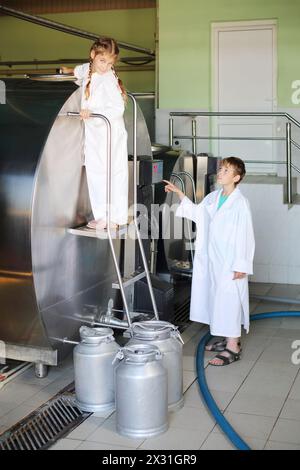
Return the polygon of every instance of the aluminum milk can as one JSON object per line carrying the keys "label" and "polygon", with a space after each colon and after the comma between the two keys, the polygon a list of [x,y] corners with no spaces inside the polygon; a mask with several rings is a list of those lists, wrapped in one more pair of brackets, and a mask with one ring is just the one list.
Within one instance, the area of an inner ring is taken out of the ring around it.
{"label": "aluminum milk can", "polygon": [[117,432],[125,436],[133,438],[143,438],[155,436],[167,430],[168,426],[167,383],[167,372],[162,363],[162,355],[158,348],[152,345],[137,344],[129,347],[122,348],[119,352],[116,357],[120,361],[115,370],[116,382],[116,412]]}
{"label": "aluminum milk can", "polygon": [[101,327],[93,328],[82,326],[79,331],[80,332],[81,342],[75,347],[73,352],[74,362],[75,382],[76,404],[81,410],[93,412],[105,412],[113,410],[115,406],[114,371],[113,359],[120,348],[115,341],[112,328]]}
{"label": "aluminum milk can", "polygon": [[138,343],[143,344],[149,344],[157,346],[161,351],[163,356],[162,360],[164,366],[167,370],[168,376],[168,407],[169,411],[174,411],[182,407],[183,403],[183,368],[182,349],[183,341],[177,328],[169,322],[163,321],[156,320],[152,321],[146,321],[133,323],[130,329],[124,333],[124,337],[131,337],[126,346],[131,346]]}

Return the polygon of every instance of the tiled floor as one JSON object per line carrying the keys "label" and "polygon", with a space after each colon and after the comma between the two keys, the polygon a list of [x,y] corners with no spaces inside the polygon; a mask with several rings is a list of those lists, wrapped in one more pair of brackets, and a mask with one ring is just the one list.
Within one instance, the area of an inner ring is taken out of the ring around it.
{"label": "tiled floor", "polygon": [[[298,356],[292,346],[294,340],[299,340],[298,350],[300,347],[300,318],[260,320],[252,323],[249,335],[243,335],[242,341],[243,351],[242,360],[227,367],[220,368],[208,366],[207,362],[214,354],[207,352],[205,360],[207,382],[213,396],[226,417],[236,430],[252,449],[300,449],[300,350]],[[114,413],[104,417],[94,414],[63,439],[57,442],[51,449],[103,449],[108,450],[121,449],[177,449],[204,450],[233,449],[234,447],[216,424],[208,411],[199,394],[195,368],[195,353],[199,340],[206,332],[206,328],[194,323],[182,334],[185,342],[183,359],[185,402],[182,410],[169,414],[169,430],[155,439],[129,439],[116,434]],[[3,388],[0,392],[0,433],[15,423],[45,402],[73,380],[73,370],[71,356],[60,367],[51,369],[46,379],[35,379],[33,369],[29,369]],[[256,284],[251,286],[251,291],[260,294],[292,296],[300,299],[300,288],[292,287],[284,290],[283,286],[268,284]],[[251,305],[251,313],[259,313],[269,311],[281,311],[300,310],[300,305],[266,303],[254,301]],[[293,364],[292,359],[293,352],[298,360],[299,364]]]}

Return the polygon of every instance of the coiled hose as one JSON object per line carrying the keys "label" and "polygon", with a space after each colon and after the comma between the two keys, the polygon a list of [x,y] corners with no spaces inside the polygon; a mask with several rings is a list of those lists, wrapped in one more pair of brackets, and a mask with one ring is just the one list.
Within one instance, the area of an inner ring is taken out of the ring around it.
{"label": "coiled hose", "polygon": [[[247,444],[237,433],[223,415],[212,396],[209,390],[205,376],[204,359],[205,347],[206,345],[212,337],[208,332],[200,341],[197,348],[196,365],[198,377],[198,384],[204,400],[209,410],[222,430],[238,450],[251,450]],[[290,312],[281,311],[283,312],[270,312],[252,315],[251,316],[251,321],[271,318],[286,317],[300,317],[300,311]]]}

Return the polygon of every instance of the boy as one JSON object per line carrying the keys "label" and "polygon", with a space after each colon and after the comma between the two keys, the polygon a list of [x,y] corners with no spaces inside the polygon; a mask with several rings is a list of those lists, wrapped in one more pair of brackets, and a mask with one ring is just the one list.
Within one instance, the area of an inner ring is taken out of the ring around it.
{"label": "boy", "polygon": [[229,157],[222,160],[218,173],[218,182],[223,188],[207,195],[199,205],[193,203],[174,185],[166,180],[165,192],[176,192],[182,202],[176,212],[176,216],[185,217],[194,221],[197,225],[196,249],[194,259],[192,285],[190,319],[196,321],[210,325],[210,331],[213,336],[223,336],[227,339],[212,344],[207,347],[207,351],[223,351],[208,363],[215,366],[224,366],[240,359],[241,348],[239,339],[241,335],[241,324],[248,334],[249,328],[249,308],[248,275],[253,273],[253,262],[255,243],[250,210],[248,201],[242,194],[237,186],[242,180],[246,172],[244,163],[241,159],[234,157]]}

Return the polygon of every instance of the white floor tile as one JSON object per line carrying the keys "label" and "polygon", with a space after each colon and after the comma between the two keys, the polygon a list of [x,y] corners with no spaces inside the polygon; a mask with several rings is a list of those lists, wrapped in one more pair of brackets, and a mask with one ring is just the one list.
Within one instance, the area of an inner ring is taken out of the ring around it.
{"label": "white floor tile", "polygon": [[115,424],[112,420],[108,419],[91,434],[89,435],[88,440],[94,442],[104,443],[123,446],[128,447],[135,449],[141,445],[144,441],[144,439],[135,439],[129,438],[122,436],[117,433]]}
{"label": "white floor tile", "polygon": [[71,439],[75,439],[83,441],[88,439],[89,435],[93,433],[99,426],[103,424],[104,420],[104,418],[100,418],[94,417],[93,415],[88,418],[82,423],[73,430],[67,437]]}
{"label": "white floor tile", "polygon": [[283,442],[278,442],[269,440],[266,445],[264,449],[267,450],[300,450],[300,445],[295,444],[291,444]]}
{"label": "white floor tile", "polygon": [[196,378],[196,372],[194,371],[183,370],[183,390],[184,392],[195,382]]}
{"label": "white floor tile", "polygon": [[78,440],[66,439],[61,439],[48,450],[73,450],[77,448],[80,444],[82,442]]}
{"label": "white floor tile", "polygon": [[238,392],[228,407],[228,411],[232,412],[248,414],[264,416],[272,417],[276,417],[278,416],[283,405],[286,397],[279,398],[273,397],[271,401],[269,396],[264,396],[253,394],[244,393]]}
{"label": "white floor tile", "polygon": [[[224,415],[231,425],[239,435],[243,438],[253,438],[257,439],[266,440],[271,432],[276,421],[276,418],[271,417],[267,417],[247,414],[237,413],[226,411]],[[220,432],[215,430],[212,432]]]}
{"label": "white floor tile", "polygon": [[186,449],[195,450],[199,449],[207,435],[206,431],[197,430],[197,432],[189,429],[176,427],[170,427],[167,432],[159,436],[147,439],[145,441],[140,447],[140,449],[167,450],[184,450]]}
{"label": "white floor tile", "polygon": [[249,285],[249,290],[250,294],[265,295],[270,291],[273,286],[273,284],[269,283],[260,283],[258,282],[254,283],[250,282]]}
{"label": "white floor tile", "polygon": [[288,399],[285,404],[280,415],[280,418],[291,419],[300,420],[300,394],[299,396],[299,400]]}
{"label": "white floor tile", "polygon": [[223,434],[211,433],[201,447],[200,450],[236,450],[235,446],[231,443],[229,439],[224,435]]}
{"label": "white floor tile", "polygon": [[269,438],[271,441],[284,442],[291,444],[295,444],[300,445],[300,421],[296,420],[282,419],[280,418],[277,422]]}
{"label": "white floor tile", "polygon": [[84,441],[74,450],[132,450],[132,448],[123,446],[110,444],[106,443],[100,443],[88,441]]}
{"label": "white floor tile", "polygon": [[213,428],[215,424],[214,420],[206,409],[200,408],[192,407],[185,405],[182,409],[175,413],[170,413],[169,417],[170,423],[170,427],[176,427],[185,429],[190,430],[203,431],[209,433]]}

